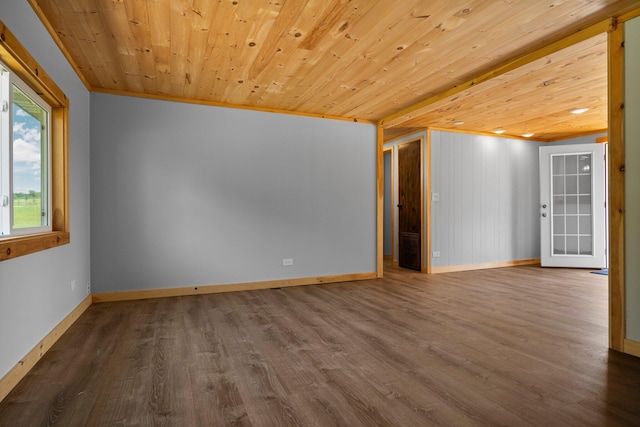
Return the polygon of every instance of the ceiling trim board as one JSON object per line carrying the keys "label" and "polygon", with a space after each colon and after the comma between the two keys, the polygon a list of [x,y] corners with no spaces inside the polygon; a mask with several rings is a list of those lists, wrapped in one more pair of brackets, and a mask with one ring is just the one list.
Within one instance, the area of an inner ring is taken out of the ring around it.
{"label": "ceiling trim board", "polygon": [[94,88],[90,92],[122,96],[157,100],[175,102],[185,103],[216,107],[248,110],[255,111],[299,116],[351,122],[357,123],[378,125],[377,121],[365,119],[326,115],[314,113],[290,111],[273,108],[253,106],[230,104],[225,103],[172,96],[141,93],[100,88]]}
{"label": "ceiling trim board", "polygon": [[[425,129],[429,130],[467,134],[503,138],[520,140],[525,141],[538,142],[551,143],[564,140],[605,133],[607,133],[607,129],[603,129],[578,133],[572,134],[570,136],[559,138],[534,138],[536,137],[526,138],[521,136],[506,134],[502,134],[498,135],[494,133],[490,132],[475,131],[471,130],[454,129],[431,126]],[[601,142],[600,140],[595,142]]]}
{"label": "ceiling trim board", "polygon": [[[551,139],[545,142],[555,142],[582,137],[587,136],[600,134],[607,133],[609,129],[606,128],[602,129],[572,134],[565,137],[555,138]],[[598,142],[597,139],[596,142]]]}
{"label": "ceiling trim board", "polygon": [[428,131],[438,131],[454,133],[466,134],[484,136],[499,138],[512,139],[527,141],[536,142],[550,142],[549,140],[541,138],[528,138],[507,134],[496,134],[492,132],[488,132],[469,130],[459,129],[455,129],[433,126],[428,127]]}

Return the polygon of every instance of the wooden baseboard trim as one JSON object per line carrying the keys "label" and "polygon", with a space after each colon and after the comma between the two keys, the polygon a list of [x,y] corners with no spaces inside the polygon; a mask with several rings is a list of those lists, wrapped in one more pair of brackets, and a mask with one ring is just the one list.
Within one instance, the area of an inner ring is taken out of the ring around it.
{"label": "wooden baseboard trim", "polygon": [[44,355],[70,327],[86,310],[92,303],[92,296],[87,296],[80,304],[57,325],[26,355],[0,380],[0,401],[2,401],[9,393],[26,375]]}
{"label": "wooden baseboard trim", "polygon": [[539,264],[541,259],[537,258],[535,259],[515,260],[509,261],[495,262],[475,264],[471,264],[439,267],[432,267],[432,274],[455,272],[474,270],[485,269],[508,267],[514,266]]}
{"label": "wooden baseboard trim", "polygon": [[394,257],[390,254],[385,254],[384,256],[383,254],[383,259],[386,260],[392,260],[393,258]]}
{"label": "wooden baseboard trim", "polygon": [[233,284],[211,285],[158,289],[154,289],[134,291],[127,291],[96,294],[93,295],[93,303],[124,301],[143,299],[181,296],[205,294],[229,292],[277,288],[306,285],[376,279],[377,277],[377,272],[370,272],[368,273],[359,273],[340,275],[302,278]]}
{"label": "wooden baseboard trim", "polygon": [[624,339],[624,353],[632,355],[638,357],[640,357],[640,342],[629,339]]}

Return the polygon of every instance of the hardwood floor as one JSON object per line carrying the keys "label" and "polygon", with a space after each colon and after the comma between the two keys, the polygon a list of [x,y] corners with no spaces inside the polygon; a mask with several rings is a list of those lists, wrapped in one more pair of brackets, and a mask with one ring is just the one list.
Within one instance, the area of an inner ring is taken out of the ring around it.
{"label": "hardwood floor", "polygon": [[166,425],[177,426],[217,426],[228,425],[371,426],[376,425],[417,426],[444,425],[565,426],[640,425],[640,359],[607,350],[607,277],[581,270],[549,269],[527,266],[429,276],[387,267],[381,280],[92,305],[0,405],[0,426]]}

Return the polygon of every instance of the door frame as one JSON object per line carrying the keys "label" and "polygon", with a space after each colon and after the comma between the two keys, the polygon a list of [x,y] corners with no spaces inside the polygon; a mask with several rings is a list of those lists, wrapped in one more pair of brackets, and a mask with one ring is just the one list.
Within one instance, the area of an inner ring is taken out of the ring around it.
{"label": "door frame", "polygon": [[[392,207],[392,237],[393,241],[392,250],[392,266],[398,266],[398,250],[397,246],[398,240],[398,223],[396,219],[398,214],[395,200],[397,200],[398,186],[397,146],[401,144],[416,141],[420,141],[420,201],[421,267],[421,272],[432,274],[431,241],[431,199],[430,195],[431,187],[431,133],[429,128],[425,128],[418,132],[414,132],[385,142],[380,150],[380,163],[383,167],[385,151],[392,150],[392,195],[394,201]],[[384,191],[383,173],[381,173],[380,184]],[[383,237],[381,233],[380,238],[382,248]]]}

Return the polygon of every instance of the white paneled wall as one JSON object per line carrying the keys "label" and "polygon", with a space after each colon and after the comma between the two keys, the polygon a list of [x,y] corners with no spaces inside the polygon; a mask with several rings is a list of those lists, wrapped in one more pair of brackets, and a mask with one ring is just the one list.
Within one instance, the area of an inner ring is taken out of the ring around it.
{"label": "white paneled wall", "polygon": [[433,267],[456,266],[539,258],[540,252],[538,209],[539,186],[538,177],[538,142],[432,130],[431,135],[432,158],[431,167],[432,194],[437,193],[440,200],[432,202],[432,252],[439,252],[440,256],[432,259]]}

